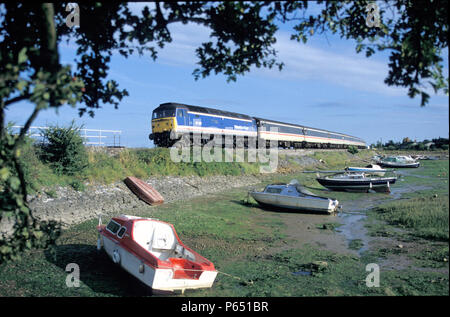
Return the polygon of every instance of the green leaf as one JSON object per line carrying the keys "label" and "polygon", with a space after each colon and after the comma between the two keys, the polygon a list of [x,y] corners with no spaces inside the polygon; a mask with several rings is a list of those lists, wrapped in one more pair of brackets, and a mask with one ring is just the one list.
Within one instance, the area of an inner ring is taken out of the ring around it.
{"label": "green leaf", "polygon": [[8,168],[6,167],[4,167],[0,169],[0,179],[4,181],[6,181],[10,175],[10,172]]}
{"label": "green leaf", "polygon": [[26,53],[27,49],[26,47],[25,47],[21,49],[18,55],[18,64],[21,64],[27,61],[28,58]]}
{"label": "green leaf", "polygon": [[16,86],[19,91],[22,91],[24,88],[25,87],[27,86],[28,82],[24,80],[21,80],[17,82]]}
{"label": "green leaf", "polygon": [[0,247],[0,253],[5,255],[6,254],[11,253],[12,249],[11,247],[7,246],[3,245],[5,246]]}
{"label": "green leaf", "polygon": [[15,191],[19,189],[20,185],[20,181],[18,177],[14,176],[11,176],[9,179],[9,184],[11,188],[11,189]]}

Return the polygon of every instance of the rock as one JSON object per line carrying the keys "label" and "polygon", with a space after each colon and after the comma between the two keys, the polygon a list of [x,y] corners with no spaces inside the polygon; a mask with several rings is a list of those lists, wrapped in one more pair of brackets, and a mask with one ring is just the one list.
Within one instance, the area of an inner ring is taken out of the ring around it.
{"label": "rock", "polygon": [[404,247],[402,246],[404,245],[400,244],[399,243],[398,248],[402,249]]}

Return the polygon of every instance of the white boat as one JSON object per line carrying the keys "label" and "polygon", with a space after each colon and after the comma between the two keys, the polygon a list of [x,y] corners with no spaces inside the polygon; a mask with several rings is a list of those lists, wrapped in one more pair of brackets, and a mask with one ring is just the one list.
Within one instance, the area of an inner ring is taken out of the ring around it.
{"label": "white boat", "polygon": [[383,176],[386,174],[384,173],[388,171],[389,170],[383,169],[378,165],[376,164],[370,164],[365,167],[348,167],[347,166],[346,171],[351,172],[363,172],[367,174],[371,174],[379,176]]}
{"label": "white boat", "polygon": [[99,238],[97,247],[99,251],[103,247],[109,257],[118,265],[148,286],[157,291],[167,291],[171,292],[179,290],[183,293],[185,289],[208,288],[212,286],[218,272],[211,262],[183,244],[176,233],[172,224],[155,219],[138,217],[126,215],[122,215],[118,217],[113,217],[106,226],[100,223],[97,227]]}
{"label": "white boat", "polygon": [[384,167],[399,168],[416,168],[420,166],[420,163],[409,156],[390,156],[382,159],[379,163],[380,165]]}
{"label": "white boat", "polygon": [[249,193],[257,202],[263,206],[297,210],[332,213],[336,211],[339,205],[338,200],[318,196],[308,191],[296,181],[293,181],[288,184],[268,184],[262,192],[254,191],[250,191]]}

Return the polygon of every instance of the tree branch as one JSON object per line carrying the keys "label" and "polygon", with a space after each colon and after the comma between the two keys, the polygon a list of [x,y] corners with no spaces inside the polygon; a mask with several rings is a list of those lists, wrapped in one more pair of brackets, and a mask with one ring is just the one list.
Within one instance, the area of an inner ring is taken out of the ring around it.
{"label": "tree branch", "polygon": [[40,8],[42,13],[42,19],[41,23],[42,33],[42,41],[41,52],[44,56],[46,64],[48,63],[45,67],[50,71],[54,71],[58,69],[59,63],[59,57],[57,47],[57,37],[55,25],[54,20],[54,7],[52,3],[42,3]]}
{"label": "tree branch", "polygon": [[20,184],[22,192],[23,201],[26,203],[27,203],[27,193],[25,175],[21,165],[18,161],[17,157],[14,152],[13,155],[12,159],[14,163],[16,171],[20,181]]}
{"label": "tree branch", "polygon": [[34,121],[38,114],[41,109],[36,104],[36,106],[33,112],[29,118],[28,119],[24,126],[21,130],[19,135],[13,147],[13,153],[17,148],[23,141],[25,136],[33,121]]}
{"label": "tree branch", "polygon": [[7,100],[4,102],[4,106],[5,108],[9,105],[13,103],[28,99],[31,97],[31,94],[27,94],[19,96],[18,96],[11,99]]}

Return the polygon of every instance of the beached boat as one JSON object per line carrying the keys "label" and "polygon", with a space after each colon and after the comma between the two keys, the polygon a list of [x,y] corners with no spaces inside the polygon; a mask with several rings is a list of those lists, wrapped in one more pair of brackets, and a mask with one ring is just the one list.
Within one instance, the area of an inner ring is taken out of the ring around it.
{"label": "beached boat", "polygon": [[268,184],[262,192],[254,191],[250,191],[249,194],[260,204],[267,207],[308,211],[332,213],[337,210],[339,203],[337,200],[318,196],[312,193],[307,190],[297,182],[295,181],[288,184]]}
{"label": "beached boat", "polygon": [[208,288],[212,286],[218,272],[211,262],[183,244],[179,238],[172,224],[155,219],[138,217],[126,215],[122,215],[118,217],[113,217],[107,225],[99,224],[97,228],[99,233],[98,249],[103,248],[113,261],[135,277],[156,291],[183,291],[187,289]]}
{"label": "beached boat", "polygon": [[390,157],[386,157],[379,161],[378,165],[379,164],[384,167],[397,168],[416,168],[420,166],[420,163],[409,156],[388,156]]}
{"label": "beached boat", "polygon": [[346,171],[351,172],[363,172],[367,174],[371,174],[380,176],[384,176],[386,174],[384,173],[388,171],[389,170],[383,169],[378,165],[376,164],[370,164],[364,167],[348,167],[347,166]]}
{"label": "beached boat", "polygon": [[130,176],[125,179],[124,182],[133,193],[139,198],[147,203],[151,205],[156,205],[161,204],[165,201],[161,194],[152,187],[152,186],[138,178]]}
{"label": "beached boat", "polygon": [[397,177],[384,177],[370,176],[363,173],[342,173],[328,176],[318,177],[316,179],[321,185],[329,189],[337,191],[362,192],[368,192],[372,190],[379,192],[390,192],[390,186],[396,182]]}

